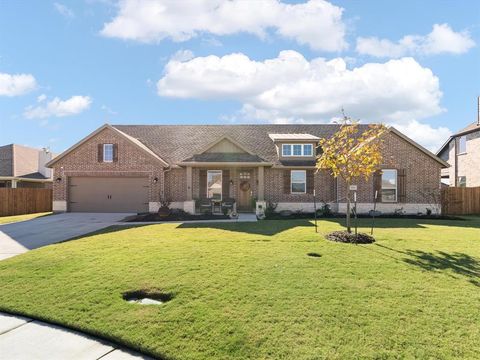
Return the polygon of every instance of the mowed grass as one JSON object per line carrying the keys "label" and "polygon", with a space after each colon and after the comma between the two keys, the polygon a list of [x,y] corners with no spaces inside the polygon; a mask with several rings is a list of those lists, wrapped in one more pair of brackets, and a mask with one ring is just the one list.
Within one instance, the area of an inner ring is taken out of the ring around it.
{"label": "mowed grass", "polygon": [[30,220],[36,218],[45,216],[53,214],[50,212],[44,212],[42,213],[37,213],[20,215],[6,216],[1,216],[0,219],[0,224],[3,224],[16,222]]}
{"label": "mowed grass", "polygon": [[[161,358],[184,359],[355,359],[419,358],[424,359],[479,358],[480,348],[480,218],[462,221],[377,220],[376,244],[356,245],[333,243],[322,238],[325,233],[342,228],[338,220],[319,220],[319,233],[315,234],[312,222],[304,220],[288,221],[262,221],[257,223],[169,224],[114,228],[77,240],[46,247],[0,262],[0,310],[32,316],[78,329],[116,341]],[[160,306],[143,306],[124,302],[121,293],[140,289],[160,290],[174,295],[174,299]],[[321,254],[319,258],[307,257],[309,251]],[[360,224],[368,228],[370,222],[363,219]]]}

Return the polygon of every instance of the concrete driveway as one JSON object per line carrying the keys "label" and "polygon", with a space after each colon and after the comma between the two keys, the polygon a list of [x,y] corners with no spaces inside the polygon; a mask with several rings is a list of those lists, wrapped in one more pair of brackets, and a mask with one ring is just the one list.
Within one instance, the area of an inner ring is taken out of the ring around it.
{"label": "concrete driveway", "polygon": [[63,213],[15,223],[0,225],[0,260],[8,258],[25,252],[29,250],[70,239],[74,237],[83,235],[115,224],[131,214],[121,213]]}

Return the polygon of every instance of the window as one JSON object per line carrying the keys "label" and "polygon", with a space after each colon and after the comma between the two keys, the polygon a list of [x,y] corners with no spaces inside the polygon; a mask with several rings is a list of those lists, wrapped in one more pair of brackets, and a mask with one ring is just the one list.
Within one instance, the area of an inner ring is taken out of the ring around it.
{"label": "window", "polygon": [[458,154],[462,154],[466,153],[467,149],[466,150],[467,144],[467,140],[466,136],[461,136],[458,140]]}
{"label": "window", "polygon": [[313,154],[313,145],[311,144],[282,144],[282,156],[286,157],[291,156],[299,157],[306,156],[312,156]]}
{"label": "window", "polygon": [[458,179],[458,186],[461,187],[466,187],[466,176],[459,176]]}
{"label": "window", "polygon": [[208,170],[207,173],[207,198],[213,199],[216,200],[221,200],[222,198],[222,171],[220,170]]}
{"label": "window", "polygon": [[291,173],[291,193],[306,193],[306,171],[304,170],[292,170]]}
{"label": "window", "polygon": [[389,169],[385,169],[382,171],[381,186],[381,196],[382,202],[397,202],[397,170]]}
{"label": "window", "polygon": [[293,147],[289,144],[283,144],[282,147],[282,155],[285,156],[290,156],[292,155],[291,151],[291,147]]}
{"label": "window", "polygon": [[113,158],[114,156],[113,152],[114,152],[113,148],[114,148],[113,144],[104,144],[103,147],[103,162],[113,162]]}
{"label": "window", "polygon": [[313,153],[312,148],[313,148],[312,144],[306,144],[303,146],[304,156],[312,156],[312,151]]}

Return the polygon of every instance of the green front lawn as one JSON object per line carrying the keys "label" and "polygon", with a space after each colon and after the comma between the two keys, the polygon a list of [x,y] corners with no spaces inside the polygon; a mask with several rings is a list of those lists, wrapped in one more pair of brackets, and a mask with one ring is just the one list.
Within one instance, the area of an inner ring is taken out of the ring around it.
{"label": "green front lawn", "polygon": [[[264,221],[256,223],[170,224],[111,228],[101,233],[70,242],[49,246],[0,262],[0,310],[23,314],[66,325],[108,338],[160,357],[179,359],[276,359],[419,358],[423,359],[478,358],[480,346],[480,217],[463,221],[378,220],[377,243],[370,245],[351,245],[324,241],[322,234],[340,228],[338,220],[320,221],[320,234],[315,234],[311,222],[304,220],[282,221]],[[160,306],[145,306],[124,302],[122,293],[139,289],[159,289],[174,295],[174,299]],[[321,254],[320,258],[307,257],[309,251]],[[370,221],[362,220],[367,227]]]}
{"label": "green front lawn", "polygon": [[50,212],[45,212],[43,213],[37,213],[20,215],[8,216],[0,216],[0,224],[3,224],[16,222],[34,219],[40,217],[41,217],[53,214]]}

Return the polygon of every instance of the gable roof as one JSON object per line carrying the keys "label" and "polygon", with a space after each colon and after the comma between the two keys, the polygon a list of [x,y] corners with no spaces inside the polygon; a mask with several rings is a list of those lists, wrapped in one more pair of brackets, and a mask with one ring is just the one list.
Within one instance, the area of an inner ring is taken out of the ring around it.
{"label": "gable roof", "polygon": [[465,135],[476,131],[480,131],[480,126],[478,122],[475,122],[470,124],[461,130],[449,137],[447,140],[440,148],[436,153],[437,156],[444,151],[444,150],[449,143],[456,137]]}
{"label": "gable roof", "polygon": [[150,149],[143,143],[139,140],[131,136],[108,124],[105,124],[72,146],[50,161],[45,166],[50,167],[58,161],[86,142],[105,129],[109,129],[113,131],[126,139],[136,146],[141,150],[161,163],[165,167],[169,167],[168,163],[164,161],[161,157]]}
{"label": "gable roof", "polygon": [[[249,151],[251,155],[259,157],[262,162],[282,166],[277,153],[276,147],[269,134],[309,134],[313,137],[323,138],[330,137],[341,127],[337,124],[269,124],[267,125],[112,125],[118,130],[138,140],[172,166],[176,166],[187,160],[196,161],[200,160],[209,161],[201,158],[194,159],[211,146],[225,138],[234,139],[236,144]],[[444,166],[448,166],[447,163],[394,128],[389,128],[392,132],[425,154]],[[360,129],[366,130],[369,125],[361,124]]]}

